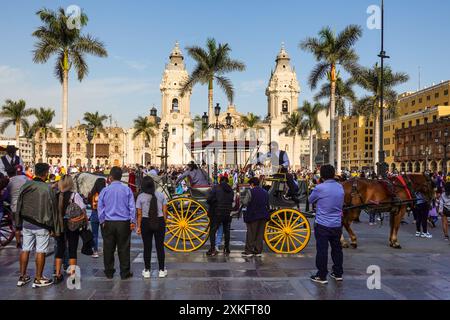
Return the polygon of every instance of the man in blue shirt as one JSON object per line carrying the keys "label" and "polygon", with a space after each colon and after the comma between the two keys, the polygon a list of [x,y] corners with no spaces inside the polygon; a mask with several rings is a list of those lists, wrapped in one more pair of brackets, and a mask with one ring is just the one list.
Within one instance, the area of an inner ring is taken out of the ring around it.
{"label": "man in blue shirt", "polygon": [[309,197],[309,202],[316,205],[315,229],[316,245],[316,266],[318,270],[316,275],[311,276],[311,280],[322,284],[326,284],[328,271],[327,265],[328,261],[328,242],[331,247],[331,255],[333,262],[333,272],[329,275],[337,281],[342,281],[343,269],[343,254],[340,240],[342,233],[342,220],[344,197],[344,191],[342,185],[335,180],[335,170],[333,166],[329,165],[321,166],[320,175],[324,182],[316,186]]}
{"label": "man in blue shirt", "polygon": [[122,171],[120,167],[113,167],[110,172],[110,176],[112,183],[101,191],[98,202],[98,213],[102,231],[103,243],[105,274],[107,278],[112,279],[115,272],[114,265],[114,254],[117,247],[120,264],[120,275],[123,280],[132,277],[130,270],[130,255],[131,233],[135,228],[136,220],[136,213],[134,197],[131,189],[127,186],[121,183]]}

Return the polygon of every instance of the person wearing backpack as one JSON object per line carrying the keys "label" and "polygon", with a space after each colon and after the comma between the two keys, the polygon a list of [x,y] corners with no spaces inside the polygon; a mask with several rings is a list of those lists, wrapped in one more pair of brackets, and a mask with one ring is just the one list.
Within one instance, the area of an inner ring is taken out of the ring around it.
{"label": "person wearing backpack", "polygon": [[90,203],[92,209],[90,219],[91,226],[93,237],[94,245],[92,258],[99,258],[98,251],[98,243],[99,227],[100,225],[98,215],[98,200],[100,192],[106,187],[106,181],[104,178],[100,178],[95,181],[94,186],[89,194],[88,198],[88,202]]}
{"label": "person wearing backpack", "polygon": [[146,279],[150,278],[151,274],[151,261],[153,238],[155,239],[156,248],[159,267],[159,278],[163,278],[167,276],[167,271],[165,267],[165,259],[164,240],[166,227],[167,211],[167,200],[163,193],[156,191],[155,182],[150,176],[146,176],[142,180],[141,188],[142,192],[138,197],[136,201],[137,217],[137,226],[136,233],[142,236],[144,247],[144,258],[145,268],[142,272],[142,276]]}
{"label": "person wearing backpack", "polygon": [[55,238],[56,242],[55,261],[55,269],[54,284],[58,284],[62,282],[64,278],[61,272],[65,251],[68,250],[69,256],[69,263],[70,267],[69,271],[72,275],[75,271],[74,267],[77,265],[77,256],[78,244],[80,236],[80,228],[87,226],[88,220],[86,212],[86,206],[81,196],[77,193],[73,192],[74,186],[74,182],[71,176],[65,175],[58,183],[59,194],[58,195],[58,206],[60,218],[63,222],[64,228],[64,233]]}

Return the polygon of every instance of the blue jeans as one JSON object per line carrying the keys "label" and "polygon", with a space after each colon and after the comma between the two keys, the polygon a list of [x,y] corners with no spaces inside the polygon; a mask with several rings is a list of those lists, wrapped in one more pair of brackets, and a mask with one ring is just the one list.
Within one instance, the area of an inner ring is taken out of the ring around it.
{"label": "blue jeans", "polygon": [[99,224],[98,214],[97,210],[92,210],[90,218],[91,227],[93,236],[94,245],[93,250],[94,252],[98,252],[98,244],[99,228],[100,222]]}
{"label": "blue jeans", "polygon": [[221,245],[223,236],[223,224],[220,224],[218,230],[217,229],[216,240],[216,247],[219,247]]}

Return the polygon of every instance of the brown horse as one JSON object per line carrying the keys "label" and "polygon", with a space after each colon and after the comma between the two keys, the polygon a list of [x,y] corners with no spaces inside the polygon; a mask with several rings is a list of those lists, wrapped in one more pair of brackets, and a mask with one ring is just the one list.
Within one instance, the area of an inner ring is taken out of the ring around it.
{"label": "brown horse", "polygon": [[[404,186],[400,183],[391,183],[381,180],[370,180],[363,178],[354,178],[342,183],[345,192],[344,205],[349,209],[344,209],[343,225],[350,236],[352,248],[357,248],[357,238],[351,227],[352,222],[358,219],[362,209],[370,210],[373,212],[390,212],[390,233],[389,242],[391,247],[400,249],[401,247],[398,241],[398,231],[402,220],[405,215],[407,207],[411,198],[410,194]],[[349,247],[343,236],[341,240],[343,247]]]}

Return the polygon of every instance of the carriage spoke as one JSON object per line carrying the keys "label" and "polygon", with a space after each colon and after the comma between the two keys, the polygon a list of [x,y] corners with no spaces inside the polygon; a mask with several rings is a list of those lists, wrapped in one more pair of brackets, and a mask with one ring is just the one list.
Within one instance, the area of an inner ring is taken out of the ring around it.
{"label": "carriage spoke", "polygon": [[305,222],[307,221],[303,221],[303,222],[293,227],[292,226],[292,230],[307,230],[304,228],[299,228],[307,223]]}
{"label": "carriage spoke", "polygon": [[298,242],[298,244],[299,242],[301,246],[302,245],[304,241],[302,241],[296,238],[296,236],[291,234],[292,239]]}
{"label": "carriage spoke", "polygon": [[197,212],[201,207],[202,206],[198,206],[190,216],[188,220],[188,222],[193,222],[205,216],[206,214],[203,210],[203,213],[201,215],[193,219],[192,219]]}
{"label": "carriage spoke", "polygon": [[275,243],[274,247],[277,248],[277,247],[280,242],[284,237],[284,234],[281,234],[279,240]]}
{"label": "carriage spoke", "polygon": [[205,231],[203,231],[199,229],[191,227],[190,229],[194,230],[203,234],[209,234]]}
{"label": "carriage spoke", "polygon": [[181,214],[181,218],[183,219],[185,218],[184,215],[184,209],[183,211],[184,204],[182,199],[179,200]]}
{"label": "carriage spoke", "polygon": [[270,221],[277,225],[279,228],[284,229],[284,226],[280,225],[275,219],[271,219]]}
{"label": "carriage spoke", "polygon": [[[178,229],[167,242],[168,243],[170,243],[173,239],[174,237],[175,239],[176,235],[180,233],[181,229],[178,228]],[[179,237],[178,238],[179,240]]]}
{"label": "carriage spoke", "polygon": [[280,249],[281,250],[283,250],[286,240],[286,236],[284,236],[283,239]]}
{"label": "carriage spoke", "polygon": [[301,217],[299,214],[296,219],[289,225],[291,227],[296,225],[296,223]]}
{"label": "carriage spoke", "polygon": [[201,238],[196,235],[195,233],[190,230],[190,228],[188,228],[187,231],[191,233],[200,243],[202,242]]}
{"label": "carriage spoke", "polygon": [[271,242],[272,242],[281,237],[285,234],[282,233],[278,234],[279,235],[273,237],[268,240]]}

